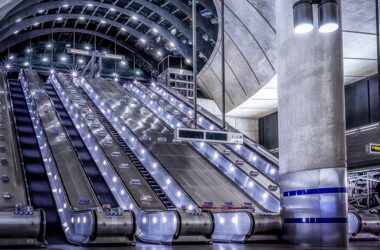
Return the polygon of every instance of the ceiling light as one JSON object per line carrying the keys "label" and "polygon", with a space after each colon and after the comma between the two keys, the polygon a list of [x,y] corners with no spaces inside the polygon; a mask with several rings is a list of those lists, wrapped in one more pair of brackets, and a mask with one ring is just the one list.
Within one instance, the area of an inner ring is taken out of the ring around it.
{"label": "ceiling light", "polygon": [[90,50],[91,48],[90,47],[86,45],[85,48],[86,50]]}
{"label": "ceiling light", "polygon": [[91,8],[95,6],[91,3],[87,3],[87,7]]}
{"label": "ceiling light", "polygon": [[111,7],[110,10],[111,12],[115,12],[116,10],[116,9]]}
{"label": "ceiling light", "polygon": [[169,43],[171,47],[175,47],[175,44],[172,42]]}
{"label": "ceiling light", "polygon": [[106,24],[106,21],[104,20],[99,21],[103,24]]}
{"label": "ceiling light", "polygon": [[155,33],[158,33],[158,30],[155,28],[154,28],[151,30]]}
{"label": "ceiling light", "polygon": [[18,23],[22,21],[22,19],[20,18],[16,20],[16,23]]}
{"label": "ceiling light", "polygon": [[8,62],[5,66],[6,70],[10,70],[12,67]]}
{"label": "ceiling light", "polygon": [[66,8],[70,7],[69,6],[68,4],[65,4],[61,7]]}
{"label": "ceiling light", "polygon": [[85,20],[85,17],[81,16],[80,15],[79,20]]}
{"label": "ceiling light", "polygon": [[13,54],[12,56],[9,56],[9,60],[13,60],[14,58]]}
{"label": "ceiling light", "polygon": [[120,29],[125,32],[127,30],[123,27]]}
{"label": "ceiling light", "polygon": [[82,59],[78,59],[78,62],[81,64],[85,63],[84,62],[84,60]]}
{"label": "ceiling light", "polygon": [[46,45],[46,48],[51,48],[52,47],[52,43],[51,45],[50,43]]}
{"label": "ceiling light", "polygon": [[45,11],[41,9],[41,10],[38,11],[39,14],[40,12],[40,14],[44,12]]}
{"label": "ceiling light", "polygon": [[47,62],[48,60],[48,58],[47,57],[43,57],[42,60],[43,62]]}
{"label": "ceiling light", "polygon": [[134,20],[138,20],[138,18],[134,15],[133,15],[130,17]]}
{"label": "ceiling light", "polygon": [[67,57],[63,56],[62,58],[61,56],[61,61],[67,61]]}
{"label": "ceiling light", "polygon": [[29,66],[29,62],[24,62],[24,66]]}
{"label": "ceiling light", "polygon": [[55,74],[55,70],[54,69],[50,69],[50,74]]}
{"label": "ceiling light", "polygon": [[294,32],[298,34],[302,34],[310,32],[314,29],[313,22],[313,13],[312,0],[303,0],[296,2],[293,6],[294,28]]}
{"label": "ceiling light", "polygon": [[19,32],[17,29],[14,33],[14,34],[18,34]]}
{"label": "ceiling light", "polygon": [[35,24],[34,22],[34,26],[37,26],[41,23],[36,22]]}
{"label": "ceiling light", "polygon": [[146,43],[146,40],[144,38],[140,38],[140,40],[142,43]]}
{"label": "ceiling light", "polygon": [[339,27],[339,12],[338,5],[336,1],[337,0],[322,0],[318,8],[319,10],[319,31],[322,33],[328,33],[336,31]]}
{"label": "ceiling light", "polygon": [[64,20],[63,19],[62,17],[59,17],[55,20],[60,21]]}
{"label": "ceiling light", "polygon": [[157,51],[157,55],[160,56],[162,56],[162,52],[161,51]]}

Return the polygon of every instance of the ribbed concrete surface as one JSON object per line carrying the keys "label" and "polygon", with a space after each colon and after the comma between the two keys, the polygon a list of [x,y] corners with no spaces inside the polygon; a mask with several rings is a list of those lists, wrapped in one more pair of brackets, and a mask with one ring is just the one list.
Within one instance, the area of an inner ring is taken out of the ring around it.
{"label": "ribbed concrete surface", "polygon": [[0,20],[7,14],[9,10],[10,10],[15,6],[23,0],[1,0],[0,3]]}
{"label": "ribbed concrete surface", "polygon": [[[271,79],[275,74],[274,66],[275,64],[275,0],[225,0],[226,7],[225,11],[226,27],[225,35],[226,41],[226,106],[227,112],[238,106],[254,94]],[[199,74],[199,83],[202,90],[215,100],[220,108],[221,106],[221,50],[216,48],[209,61]],[[219,13],[220,11],[220,0],[214,0]],[[216,47],[220,49],[220,31]]]}

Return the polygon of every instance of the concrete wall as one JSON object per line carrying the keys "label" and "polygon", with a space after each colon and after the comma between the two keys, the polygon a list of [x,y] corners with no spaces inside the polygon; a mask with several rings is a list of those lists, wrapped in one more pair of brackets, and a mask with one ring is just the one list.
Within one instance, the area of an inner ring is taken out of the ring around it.
{"label": "concrete wall", "polygon": [[[254,119],[241,118],[237,117],[227,116],[226,119],[227,123],[231,126],[238,130],[248,137],[257,142],[259,141],[259,131],[258,120]],[[198,104],[203,108],[214,114],[221,119],[222,115],[220,110],[215,101],[207,99],[198,99]]]}
{"label": "concrete wall", "polygon": [[[272,79],[275,74],[274,68],[275,60],[275,42],[276,38],[275,31],[275,0],[225,0],[226,32],[225,30],[226,48],[226,108],[227,112],[233,109],[245,101]],[[216,47],[208,62],[199,74],[199,84],[202,90],[212,98],[216,100],[217,105],[221,108],[221,73],[220,30]],[[214,0],[216,6],[220,15],[220,0]]]}

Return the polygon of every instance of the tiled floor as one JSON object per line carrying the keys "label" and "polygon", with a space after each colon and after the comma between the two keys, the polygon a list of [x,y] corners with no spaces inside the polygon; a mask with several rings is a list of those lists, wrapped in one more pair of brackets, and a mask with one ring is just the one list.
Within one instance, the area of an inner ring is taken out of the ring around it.
{"label": "tiled floor", "polygon": [[[224,244],[202,245],[178,245],[174,246],[160,245],[151,245],[139,243],[135,246],[116,246],[112,247],[108,246],[92,247],[78,247],[67,245],[52,245],[47,247],[48,250],[89,250],[115,250],[119,249],[144,250],[191,250],[195,249],[200,250],[294,250],[316,250],[318,249],[335,250],[331,248],[305,247],[288,245],[284,244]],[[373,242],[351,242],[348,250],[380,250],[380,241],[376,242],[372,241]]]}

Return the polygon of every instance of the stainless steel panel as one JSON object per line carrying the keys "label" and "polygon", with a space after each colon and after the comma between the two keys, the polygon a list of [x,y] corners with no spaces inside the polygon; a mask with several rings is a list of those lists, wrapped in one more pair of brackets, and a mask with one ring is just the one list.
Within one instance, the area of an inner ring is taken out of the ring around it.
{"label": "stainless steel panel", "polygon": [[[93,136],[99,145],[101,150],[105,153],[117,173],[118,173],[129,192],[134,198],[135,201],[141,209],[146,211],[153,210],[166,210],[166,208],[146,181],[129,158],[124,152],[117,141],[111,136],[111,134],[98,118],[91,107],[83,98],[76,87],[63,75],[59,75],[58,77],[63,88],[69,93],[67,97],[73,101],[74,105],[81,113],[81,115],[84,119],[87,126],[91,131]],[[133,180],[139,180],[141,184],[135,185],[131,184]],[[126,163],[129,167],[121,167]]]}
{"label": "stainless steel panel", "polygon": [[32,71],[25,71],[25,77],[29,85],[29,88],[32,93],[32,97],[37,105],[37,112],[41,120],[43,126],[56,163],[60,174],[65,186],[65,190],[58,190],[58,192],[66,192],[71,204],[72,208],[77,211],[98,207],[100,206],[96,197],[83,170],[82,166],[71,144],[67,135],[56,114],[52,104],[40,81]]}
{"label": "stainless steel panel", "polygon": [[[346,245],[348,236],[347,223],[347,192],[334,192],[322,191],[319,193],[318,189],[335,188],[346,188],[346,168],[325,168],[284,174],[281,178],[282,204],[282,214],[284,218],[284,234],[283,238],[297,244],[304,244],[330,246],[334,246],[338,242],[342,245]],[[284,197],[283,192],[301,190],[297,195],[287,196]],[[309,190],[316,189],[315,193],[311,192],[306,194],[302,194],[303,190]],[[288,219],[292,220],[287,222]]]}
{"label": "stainless steel panel", "polygon": [[[29,205],[24,179],[19,150],[17,144],[17,139],[11,114],[9,98],[9,93],[7,85],[6,72],[0,70],[0,148],[1,146],[0,157],[1,162],[0,167],[0,176],[3,180],[0,180],[0,209],[3,211],[10,211],[15,209],[15,205],[19,204],[24,207]],[[4,194],[9,194],[11,198],[6,200]]]}
{"label": "stainless steel panel", "polygon": [[[212,201],[215,206],[224,206],[225,202],[232,201],[234,205],[240,206],[245,202],[252,200],[245,195],[204,159],[197,154],[186,144],[173,143],[173,134],[169,132],[168,128],[157,119],[154,114],[145,108],[133,97],[129,94],[120,86],[111,82],[99,79],[95,79],[91,83],[96,92],[101,94],[105,98],[115,101],[111,104],[112,110],[119,115],[120,119],[124,119],[125,123],[141,138],[147,135],[151,137],[151,141],[142,141],[176,180],[193,199],[198,205],[203,206],[204,201]],[[168,142],[162,143],[156,142],[156,138],[165,136]],[[121,104],[118,102],[122,100]]]}

